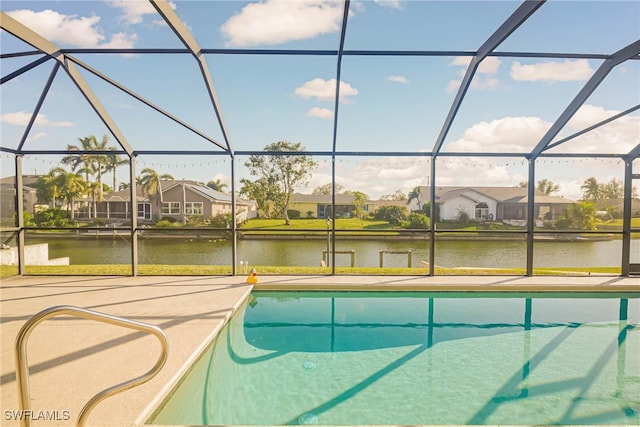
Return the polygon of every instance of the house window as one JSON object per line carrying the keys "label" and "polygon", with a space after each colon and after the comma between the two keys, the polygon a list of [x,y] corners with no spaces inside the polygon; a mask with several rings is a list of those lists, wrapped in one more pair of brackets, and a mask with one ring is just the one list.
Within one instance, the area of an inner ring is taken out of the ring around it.
{"label": "house window", "polygon": [[203,203],[201,202],[186,202],[185,205],[185,214],[188,215],[203,215]]}
{"label": "house window", "polygon": [[480,203],[475,206],[475,219],[487,219],[489,212],[488,206],[487,204],[483,202],[484,203]]}
{"label": "house window", "polygon": [[151,205],[148,203],[138,203],[137,206],[137,218],[139,219],[143,219],[150,220],[151,218]]}
{"label": "house window", "polygon": [[162,213],[171,215],[172,214],[179,214],[180,212],[180,202],[163,202],[162,207]]}

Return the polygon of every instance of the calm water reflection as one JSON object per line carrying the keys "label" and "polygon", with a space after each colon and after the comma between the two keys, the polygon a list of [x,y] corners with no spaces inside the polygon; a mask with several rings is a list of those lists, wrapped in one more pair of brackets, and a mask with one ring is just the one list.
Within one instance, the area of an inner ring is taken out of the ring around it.
{"label": "calm water reflection", "polygon": [[[436,266],[452,267],[524,268],[526,253],[525,241],[436,241]],[[183,239],[139,239],[139,263],[144,264],[207,265],[231,265],[231,241]],[[593,242],[536,242],[534,246],[534,265],[548,267],[620,266],[622,244],[620,240]],[[251,265],[298,266],[319,266],[327,242],[323,240],[240,240],[238,244],[238,260],[248,261]],[[50,258],[69,257],[71,264],[122,264],[131,262],[130,242],[122,237],[97,239],[89,238],[63,238],[47,239],[28,236],[27,244],[48,242]],[[337,251],[355,250],[355,265],[362,267],[379,267],[379,250],[404,251],[412,250],[412,265],[419,268],[421,261],[429,261],[429,241],[395,241],[339,240],[335,243]],[[384,267],[407,267],[407,255],[386,254],[384,260]],[[348,266],[351,258],[347,255],[336,254],[336,266]]]}

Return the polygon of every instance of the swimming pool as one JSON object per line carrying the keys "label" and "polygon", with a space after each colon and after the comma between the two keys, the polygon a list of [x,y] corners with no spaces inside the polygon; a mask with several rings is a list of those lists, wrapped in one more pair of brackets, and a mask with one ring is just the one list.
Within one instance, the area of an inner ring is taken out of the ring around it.
{"label": "swimming pool", "polygon": [[572,293],[560,294],[381,292],[254,292],[148,423],[160,424],[229,425],[277,425],[300,424],[346,425],[383,424],[640,424],[640,293],[615,294]]}

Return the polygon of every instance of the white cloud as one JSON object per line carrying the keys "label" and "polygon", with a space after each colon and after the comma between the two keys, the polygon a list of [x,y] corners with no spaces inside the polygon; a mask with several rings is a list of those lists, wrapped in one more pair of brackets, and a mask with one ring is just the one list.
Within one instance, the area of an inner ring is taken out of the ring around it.
{"label": "white cloud", "polygon": [[589,104],[583,104],[576,112],[567,124],[570,127],[576,129],[582,129],[588,127],[606,119],[619,113],[621,111],[610,110],[606,110],[602,107],[596,106]]}
{"label": "white cloud", "polygon": [[[316,78],[306,82],[301,86],[295,89],[294,94],[305,99],[314,98],[325,101],[331,101],[335,99],[336,85],[336,79],[325,80],[321,78]],[[347,102],[347,96],[354,96],[358,94],[358,90],[347,83],[340,81],[340,101]]]}
{"label": "white cloud", "polygon": [[488,122],[482,121],[465,130],[461,138],[448,144],[446,149],[450,151],[473,152],[528,152],[536,145],[552,124],[537,117],[506,117]]}
{"label": "white cloud", "polygon": [[[506,164],[494,159],[480,158],[444,158],[439,160],[437,168],[438,170],[437,185],[443,185],[496,186],[512,186],[516,183],[525,180],[522,175],[514,174]],[[460,173],[461,169],[468,173]]]}
{"label": "white cloud", "polygon": [[119,48],[123,49],[128,48],[133,48],[137,39],[137,34],[128,35],[121,32],[113,34],[110,41],[101,45],[100,47],[107,48]]}
{"label": "white cloud", "polygon": [[32,10],[23,9],[8,12],[9,15],[23,24],[29,27],[44,37],[52,41],[84,47],[96,46],[106,38],[95,26],[100,20],[99,16],[84,17],[70,16],[64,15],[49,9],[39,12],[32,11]]}
{"label": "white cloud", "polygon": [[29,135],[28,141],[34,141],[42,139],[47,137],[47,134],[44,132],[38,132],[34,134],[30,136]]}
{"label": "white cloud", "polygon": [[[107,3],[114,7],[122,10],[123,15],[123,19],[129,23],[136,24],[141,23],[145,15],[155,15],[157,12],[148,0],[112,0]],[[175,4],[171,3],[170,4],[175,10]]]}
{"label": "white cloud", "polygon": [[221,27],[221,31],[229,46],[237,46],[241,47],[271,44],[280,44],[296,40],[303,40],[312,38],[322,34],[334,33],[340,30],[344,3],[332,0],[311,0],[305,1],[267,0],[262,2],[248,4],[238,13],[226,21]]}
{"label": "white cloud", "polygon": [[461,80],[450,80],[448,83],[446,88],[445,89],[446,92],[448,93],[452,93],[458,90],[459,87],[461,83]]}
{"label": "white cloud", "polygon": [[499,80],[495,78],[487,76],[484,79],[479,76],[475,76],[470,85],[471,89],[480,90],[491,90],[496,88],[499,84]]}
{"label": "white cloud", "polygon": [[577,60],[566,60],[563,62],[549,62],[534,64],[523,65],[517,61],[513,61],[511,69],[511,76],[515,81],[578,81],[587,80],[594,72],[587,59],[579,59]]}
{"label": "white cloud", "polygon": [[[26,126],[31,118],[32,113],[24,111],[9,113],[5,113],[0,115],[0,122],[6,123],[11,125]],[[49,121],[46,115],[42,114],[38,114],[33,126],[65,127],[71,127],[75,125],[72,122],[64,121]]]}
{"label": "white cloud", "polygon": [[[484,77],[477,75],[475,75],[471,82],[470,87],[473,90],[491,90],[497,88],[500,82],[498,79],[488,76]],[[447,85],[446,89],[445,89],[447,93],[451,93],[457,91],[461,83],[461,80],[450,80]]]}
{"label": "white cloud", "polygon": [[557,182],[560,189],[558,193],[554,193],[553,195],[558,195],[567,198],[571,200],[580,200],[583,195],[583,191],[581,187],[585,181],[580,181],[576,179],[568,181],[561,181]]}
{"label": "white cloud", "polygon": [[[498,57],[490,57],[485,58],[479,65],[475,73],[488,74],[493,74],[497,72],[499,67],[502,62]],[[458,56],[453,59],[450,65],[468,67],[472,59],[472,56]],[[460,71],[462,76],[466,72],[466,68]]]}
{"label": "white cloud", "polygon": [[[490,76],[497,72],[502,62],[496,57],[487,57],[479,64],[469,89],[476,90],[491,90],[497,88],[500,82],[497,78]],[[462,78],[465,74],[467,68],[471,61],[472,57],[462,56],[454,58],[449,65],[465,67],[458,72]],[[460,85],[462,80],[450,80],[445,89],[447,93],[451,93],[457,91]]]}
{"label": "white cloud", "polygon": [[6,12],[12,17],[50,41],[61,44],[85,48],[103,46],[112,44],[119,47],[126,43],[135,41],[135,35],[128,36],[121,33],[114,35],[110,41],[105,44],[106,37],[98,25],[101,18],[99,16],[83,17],[79,17],[76,15],[65,15],[49,9],[43,11],[37,12],[25,9]]}
{"label": "white cloud", "polygon": [[[625,153],[630,151],[637,145],[640,126],[640,116],[627,115],[579,136],[556,147],[553,152],[620,153]],[[606,110],[601,107],[585,103],[567,123],[567,134],[584,129],[619,113],[617,110]],[[560,134],[557,139],[563,138]]]}
{"label": "white cloud", "polygon": [[[507,152],[526,153],[533,149],[546,133],[552,124],[537,117],[505,117],[488,122],[484,121],[478,122],[464,131],[461,138],[446,145],[447,151],[474,152]],[[626,153],[633,149],[638,143],[638,131],[640,127],[640,115],[622,117],[566,142],[550,150],[555,153]],[[573,133],[586,128],[620,112],[613,110],[606,110],[602,107],[586,104],[576,112],[565,128],[554,140],[559,140]]]}
{"label": "white cloud", "polygon": [[333,111],[329,110],[331,109],[316,107],[314,107],[307,111],[306,116],[311,117],[315,117],[323,119],[332,119],[334,116]]}
{"label": "white cloud", "polygon": [[393,82],[407,84],[409,83],[409,80],[404,76],[392,75],[386,78],[388,79],[388,80]]}
{"label": "white cloud", "polygon": [[380,6],[384,7],[388,7],[396,9],[401,9],[401,5],[399,0],[374,0],[374,4],[375,3]]}
{"label": "white cloud", "polygon": [[426,185],[428,181],[426,163],[425,159],[418,159],[414,157],[383,157],[375,160],[364,160],[353,165],[338,163],[336,173],[337,179],[344,183],[345,189],[363,191],[373,198],[377,198],[384,194],[390,194],[399,189],[406,193],[416,186],[421,185]]}

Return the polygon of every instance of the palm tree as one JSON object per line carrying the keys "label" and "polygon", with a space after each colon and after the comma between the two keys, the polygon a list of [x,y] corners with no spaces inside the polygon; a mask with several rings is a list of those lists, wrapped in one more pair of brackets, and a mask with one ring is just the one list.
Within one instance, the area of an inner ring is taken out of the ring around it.
{"label": "palm tree", "polygon": [[51,170],[51,171],[55,176],[56,185],[60,188],[60,196],[66,201],[70,214],[70,218],[74,219],[74,213],[73,209],[74,205],[74,200],[87,191],[88,185],[81,175],[73,172],[69,172],[63,168],[58,167]]}
{"label": "palm tree", "polygon": [[157,204],[158,212],[162,213],[162,206],[163,198],[162,200],[161,181],[164,180],[174,180],[173,176],[166,174],[159,175],[154,169],[146,168],[141,171],[140,181],[142,192],[150,197],[156,195],[158,200]]}
{"label": "palm tree", "polygon": [[597,181],[595,177],[591,177],[586,179],[581,187],[583,191],[583,200],[591,200],[598,201],[601,197],[601,188]]}
{"label": "palm tree", "polygon": [[[129,182],[121,182],[118,187],[118,190],[124,190],[130,188],[130,186],[131,186]],[[139,175],[135,180],[138,187],[140,187],[142,184],[142,179]]]}
{"label": "palm tree", "polygon": [[407,200],[407,205],[411,204],[412,200],[416,200],[418,205],[418,210],[422,210],[422,206],[420,198],[422,194],[421,195],[421,190],[419,186],[416,186],[409,194]]}
{"label": "palm tree", "polygon": [[108,163],[108,156],[103,154],[95,154],[87,153],[87,151],[105,151],[109,149],[108,146],[109,139],[107,135],[102,136],[102,141],[98,142],[95,136],[91,135],[87,137],[79,138],[80,146],[72,145],[67,145],[67,150],[71,152],[80,150],[81,154],[73,154],[63,157],[62,163],[71,165],[73,171],[78,170],[84,173],[86,182],[89,182],[89,175],[97,175],[99,186],[99,191],[98,195],[99,201],[102,201],[103,195],[102,175],[106,170],[106,166]]}
{"label": "palm tree", "polygon": [[55,208],[57,199],[61,194],[61,190],[58,186],[58,183],[56,170],[61,168],[57,168],[49,171],[50,172],[37,178],[36,185],[36,194],[38,202],[43,202],[45,201],[50,204],[52,208]]}
{"label": "palm tree", "polygon": [[92,200],[92,210],[93,214],[92,215],[90,214],[89,218],[93,217],[95,220],[97,217],[97,199],[99,198],[100,190],[98,187],[99,183],[98,182],[94,182],[92,183],[87,183],[87,191],[90,196]]}
{"label": "palm tree", "polygon": [[208,187],[220,192],[222,192],[222,191],[224,187],[228,187],[228,185],[224,183],[222,183],[220,179],[216,179],[216,181],[210,181],[205,185]]}
{"label": "palm tree", "polygon": [[[131,186],[129,182],[121,182],[118,187],[118,190],[124,190],[130,188],[130,186]],[[135,180],[138,187],[141,187],[142,183],[142,179],[139,175]]]}
{"label": "palm tree", "polygon": [[[128,159],[122,159],[119,154],[114,153],[106,155],[105,172],[112,172],[112,191],[116,191],[116,171],[117,167],[124,165],[129,163]],[[110,150],[114,151],[117,149],[114,147],[109,147]]]}
{"label": "palm tree", "polygon": [[86,138],[79,138],[80,146],[69,144],[67,146],[67,151],[73,152],[76,151],[82,151],[82,154],[71,154],[63,157],[61,161],[63,164],[70,165],[73,172],[77,170],[85,174],[85,180],[89,182],[89,174],[92,169],[91,165],[93,161],[91,154],[84,152],[85,151],[92,151],[92,142],[91,138],[95,141],[95,137],[84,137]]}

